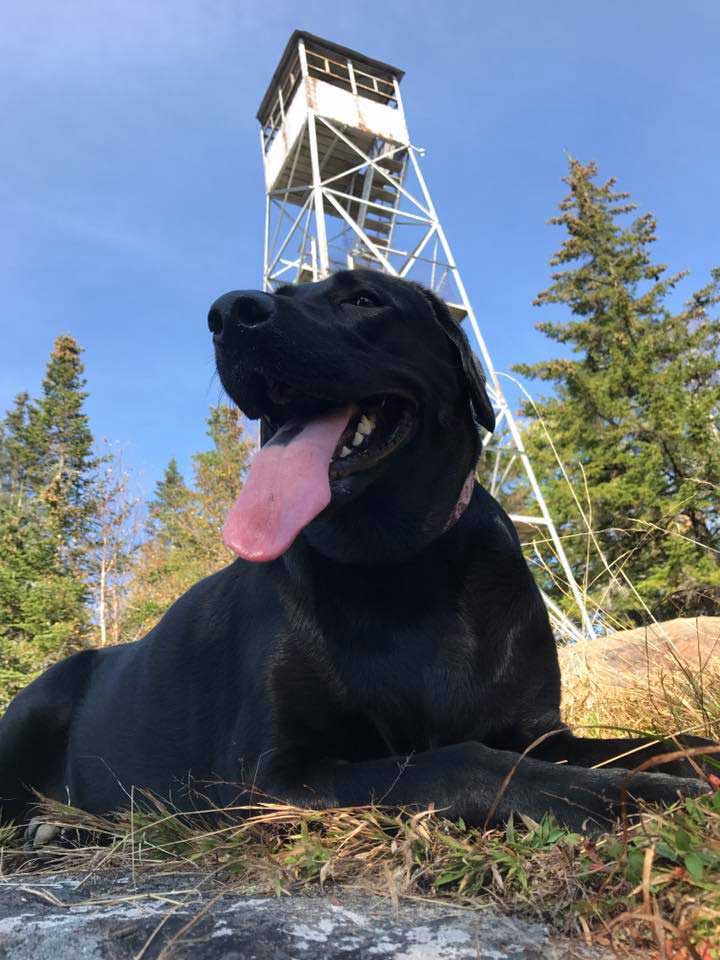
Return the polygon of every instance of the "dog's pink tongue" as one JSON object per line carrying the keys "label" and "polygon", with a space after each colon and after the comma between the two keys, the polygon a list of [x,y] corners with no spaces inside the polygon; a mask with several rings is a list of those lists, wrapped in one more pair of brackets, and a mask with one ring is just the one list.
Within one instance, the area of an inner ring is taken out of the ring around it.
{"label": "dog's pink tongue", "polygon": [[247,478],[239,497],[229,512],[223,530],[224,544],[248,561],[265,562],[277,558],[289,547],[301,530],[329,504],[331,497],[329,482],[329,465],[338,441],[355,410],[350,405],[342,410],[303,424],[291,423],[282,428],[255,455]]}

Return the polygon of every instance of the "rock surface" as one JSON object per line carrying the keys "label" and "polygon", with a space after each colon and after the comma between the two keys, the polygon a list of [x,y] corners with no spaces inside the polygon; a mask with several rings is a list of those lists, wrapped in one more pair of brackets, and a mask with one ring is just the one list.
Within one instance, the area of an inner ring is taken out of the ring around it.
{"label": "rock surface", "polygon": [[625,686],[643,679],[656,683],[660,673],[679,673],[683,670],[694,676],[701,670],[720,671],[720,617],[703,616],[695,618],[680,618],[629,630],[617,631],[608,635],[563,646],[558,650],[563,673],[576,671],[579,663],[593,675],[598,683],[608,686]]}
{"label": "rock surface", "polygon": [[31,875],[0,880],[0,958],[11,960],[160,960],[190,958],[201,960],[332,960],[366,960],[562,960],[611,957],[606,951],[590,949],[578,942],[550,936],[543,924],[502,916],[490,910],[469,911],[423,903],[401,902],[396,909],[390,901],[367,895],[268,898],[226,893],[188,874],[141,879],[134,883],[126,876],[92,878]]}

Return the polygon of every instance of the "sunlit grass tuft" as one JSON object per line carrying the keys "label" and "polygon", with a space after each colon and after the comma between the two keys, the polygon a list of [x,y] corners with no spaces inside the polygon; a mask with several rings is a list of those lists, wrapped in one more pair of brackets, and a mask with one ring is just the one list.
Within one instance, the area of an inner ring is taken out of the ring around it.
{"label": "sunlit grass tuft", "polygon": [[[93,817],[54,802],[44,805],[47,819],[60,825],[80,846],[55,849],[53,862],[44,861],[39,869],[61,872],[124,870],[136,876],[184,871],[191,877],[213,873],[229,890],[280,895],[314,888],[360,890],[394,898],[419,897],[471,907],[489,905],[550,922],[559,933],[582,935],[588,943],[648,945],[692,949],[705,959],[720,955],[720,795],[684,801],[663,812],[647,810],[639,822],[600,837],[581,836],[558,826],[549,817],[538,823],[520,817],[499,830],[471,829],[429,811],[409,814],[374,807],[313,811],[270,802],[233,810],[178,814],[152,798],[144,798],[144,806],[115,819]],[[6,873],[11,864],[22,874],[39,866],[11,847],[3,852]]]}

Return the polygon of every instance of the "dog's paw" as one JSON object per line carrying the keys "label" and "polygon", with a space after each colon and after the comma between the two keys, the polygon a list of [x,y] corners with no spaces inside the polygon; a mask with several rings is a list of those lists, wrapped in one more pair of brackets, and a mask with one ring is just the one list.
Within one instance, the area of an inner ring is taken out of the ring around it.
{"label": "dog's paw", "polygon": [[630,777],[628,781],[628,792],[637,799],[647,802],[669,805],[684,797],[696,798],[713,792],[713,788],[707,781],[694,777],[679,777],[661,773],[655,774],[640,774]]}
{"label": "dog's paw", "polygon": [[647,804],[670,806],[685,798],[697,798],[714,793],[712,786],[704,780],[693,778],[672,776],[665,774],[632,773],[624,770],[606,770],[596,779],[594,784],[578,783],[569,792],[567,800],[574,807],[560,813],[560,819],[583,832],[594,832],[607,830],[617,820],[637,816]]}
{"label": "dog's paw", "polygon": [[675,753],[684,749],[701,752],[703,748],[708,748],[708,753],[695,752],[691,755],[678,757],[670,762],[657,765],[651,771],[683,778],[696,778],[705,775],[717,774],[717,764],[720,760],[720,753],[715,752],[720,746],[717,742],[690,735],[679,735],[671,740],[665,741],[662,746],[666,753]]}

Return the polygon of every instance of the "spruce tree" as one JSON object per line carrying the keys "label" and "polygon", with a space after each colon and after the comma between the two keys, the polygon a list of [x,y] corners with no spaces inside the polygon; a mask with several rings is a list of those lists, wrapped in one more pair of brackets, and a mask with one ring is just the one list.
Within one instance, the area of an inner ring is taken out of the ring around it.
{"label": "spruce tree", "polygon": [[20,394],[0,426],[0,700],[7,700],[42,668],[85,640],[90,626],[87,606],[86,557],[92,538],[96,506],[93,490],[96,461],[92,453],[92,436],[84,409],[85,394],[80,349],[73,339],[64,335],[56,341],[47,368],[40,398],[34,403],[27,394]]}
{"label": "spruce tree", "polygon": [[[560,268],[534,303],[568,307],[572,316],[538,323],[537,328],[570,350],[556,359],[515,368],[523,374],[553,384],[555,393],[524,409],[528,422],[526,442],[579,581],[602,588],[604,605],[638,623],[647,619],[720,612],[720,437],[717,424],[720,407],[720,268],[713,271],[711,281],[679,311],[672,311],[667,300],[684,274],[666,275],[666,267],[651,260],[649,248],[655,240],[656,221],[650,213],[625,221],[634,208],[627,193],[617,191],[614,178],[598,184],[596,166],[572,160],[565,181],[570,189],[552,223],[566,230],[565,240],[550,264]],[[587,548],[573,492],[587,513],[604,557]],[[569,479],[568,485],[545,438],[546,427]],[[608,595],[607,562],[614,578]]]}
{"label": "spruce tree", "polygon": [[56,339],[43,382],[40,399],[29,411],[28,436],[31,446],[38,453],[30,483],[47,505],[50,520],[63,546],[64,560],[76,574],[81,570],[86,542],[91,532],[96,509],[93,487],[98,460],[93,454],[93,437],[83,405],[88,395],[85,389],[84,369],[80,357],[81,349],[72,337],[64,335]]}
{"label": "spruce tree", "polygon": [[4,705],[43,668],[67,652],[85,627],[84,584],[68,574],[58,561],[57,543],[46,521],[46,514],[42,502],[31,498],[23,501],[3,496],[0,500],[0,707]]}
{"label": "spruce tree", "polygon": [[169,462],[160,481],[156,483],[154,496],[148,505],[148,516],[147,531],[150,538],[155,538],[168,548],[181,546],[183,541],[183,531],[187,526],[183,512],[191,506],[192,495],[184,480],[176,459],[173,457]]}
{"label": "spruce tree", "polygon": [[30,396],[24,391],[16,396],[13,408],[7,412],[5,419],[0,424],[0,490],[5,495],[18,494],[25,486],[29,469],[36,458],[27,441],[27,431],[30,403]]}

